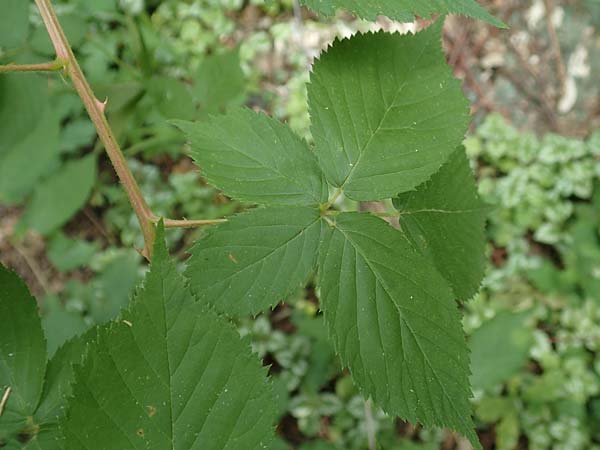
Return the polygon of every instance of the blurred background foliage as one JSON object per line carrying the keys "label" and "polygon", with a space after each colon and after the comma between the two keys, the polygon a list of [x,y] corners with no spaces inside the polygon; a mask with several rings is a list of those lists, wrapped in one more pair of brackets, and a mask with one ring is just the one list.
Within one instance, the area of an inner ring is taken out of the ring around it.
{"label": "blurred background foliage", "polygon": [[[600,450],[600,32],[600,3],[596,0],[490,0],[482,2],[512,28],[506,32],[460,17],[448,18],[443,36],[447,56],[473,105],[473,126],[465,144],[480,183],[480,193],[491,207],[488,225],[489,268],[481,292],[463,307],[472,355],[473,402],[479,434],[486,450]],[[424,22],[400,25],[383,18],[373,25],[343,14],[327,21],[299,8],[293,0],[196,0],[55,0],[60,18],[78,58],[98,97],[107,100],[106,112],[147,200],[155,213],[176,218],[219,218],[245,208],[204,183],[186,155],[183,139],[167,121],[178,118],[199,120],[242,104],[265,111],[286,122],[299,134],[311,142],[305,90],[311,62],[332,39],[375,28],[406,33],[424,26]],[[69,337],[116,316],[147,267],[135,249],[142,247],[141,235],[130,207],[76,94],[61,77],[17,74],[0,76],[0,261],[20,272],[39,299],[51,354]],[[280,419],[275,450],[368,450],[368,435],[376,435],[379,448],[387,450],[467,450],[470,445],[449,432],[419,428],[386,416],[358,393],[346,372],[341,370],[328,341],[311,284],[272,312],[239,322],[240,333],[249,338],[256,353],[269,365],[280,397]],[[53,58],[53,51],[36,9],[23,0],[4,0],[0,24],[0,62],[42,62]],[[190,244],[202,236],[203,230],[171,230],[167,236],[172,251],[183,262]],[[352,208],[385,208],[390,205],[348,205]]]}

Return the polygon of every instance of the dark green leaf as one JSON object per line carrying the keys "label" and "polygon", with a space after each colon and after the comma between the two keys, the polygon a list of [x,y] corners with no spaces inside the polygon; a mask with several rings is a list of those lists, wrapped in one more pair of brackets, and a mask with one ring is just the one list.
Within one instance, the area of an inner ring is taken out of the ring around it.
{"label": "dark green leaf", "polygon": [[484,274],[485,266],[485,219],[488,208],[479,198],[475,181],[463,148],[459,147],[444,166],[428,181],[419,186],[413,191],[402,194],[394,200],[394,204],[401,214],[400,222],[402,229],[420,252],[427,256],[452,287],[455,294],[459,299],[466,300],[472,297],[478,289]]}
{"label": "dark green leaf", "polygon": [[221,312],[236,316],[255,314],[281,301],[306,282],[315,265],[321,227],[318,210],[309,208],[269,208],[253,210],[230,218],[229,222],[215,227],[207,237],[197,242],[191,251],[192,255],[186,272],[193,290],[203,303],[210,303]]}
{"label": "dark green leaf", "polygon": [[442,21],[415,35],[403,35],[380,32],[356,35],[349,39],[335,42],[314,66],[308,91],[309,103],[312,120],[312,132],[316,145],[315,152],[329,181],[355,200],[373,200],[389,198],[414,188],[435,173],[463,139],[470,120],[468,103],[462,93],[459,82],[453,77],[440,46]]}
{"label": "dark green leaf", "polygon": [[412,22],[416,16],[428,18],[435,14],[445,14],[450,13],[466,15],[489,23],[502,28],[506,27],[503,23],[492,16],[474,0],[301,0],[301,3],[326,16],[332,16],[339,7],[350,11],[361,18],[374,21],[382,14],[394,20],[402,22]]}
{"label": "dark green leaf", "polygon": [[59,349],[47,365],[46,343],[43,335],[36,302],[31,296],[23,282],[14,274],[0,265],[0,317],[4,318],[0,331],[0,398],[10,389],[5,406],[0,416],[0,447],[21,448],[51,450],[58,449],[57,441],[60,437],[58,422],[64,415],[65,400],[70,394],[70,385],[72,378],[71,365],[80,361],[84,350],[87,336],[70,341]]}
{"label": "dark green leaf", "polygon": [[304,141],[298,137],[285,125],[261,113],[256,113],[248,109],[239,109],[224,115],[211,117],[208,122],[175,122],[186,133],[190,141],[192,155],[206,177],[209,181],[228,195],[241,200],[263,204],[288,205],[315,205],[325,201],[327,196],[327,187],[313,155]]}
{"label": "dark green leaf", "polygon": [[319,275],[320,297],[329,332],[345,366],[349,367],[354,379],[362,390],[389,413],[413,422],[418,421],[427,426],[446,426],[464,434],[477,449],[481,448],[470,417],[469,358],[458,309],[450,289],[445,281],[423,256],[419,254],[399,232],[383,221],[369,214],[344,213],[334,218],[335,222],[326,232],[320,250]]}
{"label": "dark green leaf", "polygon": [[104,450],[149,449],[253,450],[267,447],[272,437],[272,425],[275,414],[272,406],[275,402],[271,386],[266,379],[266,371],[231,325],[200,303],[196,303],[166,252],[163,231],[159,230],[151,269],[142,288],[134,298],[130,307],[118,320],[100,328],[83,365],[77,368],[69,414],[62,427],[65,433],[65,450],[79,450],[83,448],[100,448]]}

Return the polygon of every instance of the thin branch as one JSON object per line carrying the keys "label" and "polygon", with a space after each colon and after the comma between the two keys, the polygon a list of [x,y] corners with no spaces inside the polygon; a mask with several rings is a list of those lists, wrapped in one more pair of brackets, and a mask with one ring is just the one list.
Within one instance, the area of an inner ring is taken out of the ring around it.
{"label": "thin branch", "polygon": [[[60,68],[64,68],[65,72],[71,79],[75,89],[79,95],[96,129],[120,181],[124,187],[140,225],[144,238],[145,247],[141,253],[147,258],[150,259],[155,237],[155,225],[158,221],[157,217],[150,209],[128,165],[125,157],[112,131],[104,113],[106,101],[100,102],[94,94],[77,61],[53,8],[50,0],[35,0],[57,55],[56,65],[60,61]],[[224,219],[214,220],[177,220],[165,219],[165,226],[169,228],[187,228],[224,222]]]}
{"label": "thin branch", "polygon": [[12,389],[10,386],[5,390],[5,391],[0,402],[0,416],[2,415],[4,408],[7,402]]}
{"label": "thin branch", "polygon": [[557,34],[553,21],[554,5],[554,0],[545,0],[546,16],[546,24],[549,37],[557,68],[557,72],[560,85],[560,97],[564,97],[568,79],[566,67],[563,58],[559,40]]}
{"label": "thin branch", "polygon": [[365,421],[366,429],[367,433],[367,437],[369,450],[376,450],[377,445],[376,440],[376,436],[375,423],[373,415],[371,398],[364,401]]}
{"label": "thin branch", "polygon": [[14,64],[0,65],[0,73],[23,72],[51,72],[63,70],[65,66],[65,62],[59,59],[55,60],[50,62],[35,64]]}
{"label": "thin branch", "polygon": [[[197,220],[180,220],[164,219],[163,221],[165,228],[193,228],[218,224],[227,222],[227,219],[219,219]],[[153,222],[158,222],[158,218],[153,218]]]}

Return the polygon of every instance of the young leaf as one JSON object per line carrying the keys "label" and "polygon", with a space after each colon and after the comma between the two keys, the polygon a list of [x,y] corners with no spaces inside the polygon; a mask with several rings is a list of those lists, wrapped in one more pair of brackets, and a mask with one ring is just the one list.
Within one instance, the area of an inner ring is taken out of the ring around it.
{"label": "young leaf", "polygon": [[96,155],[90,154],[84,158],[66,163],[61,169],[39,184],[35,190],[31,202],[28,206],[22,220],[22,226],[34,229],[42,234],[48,234],[61,226],[71,218],[86,202],[95,183],[96,177]]}
{"label": "young leaf", "polygon": [[207,237],[197,242],[191,251],[187,272],[193,290],[202,302],[212,304],[221,312],[235,316],[255,314],[281,301],[306,282],[316,263],[321,227],[319,211],[308,207],[286,208],[255,209],[230,218],[229,222],[215,227]]}
{"label": "young leaf", "polygon": [[47,365],[46,343],[43,334],[35,300],[29,293],[26,286],[17,276],[0,265],[0,317],[4,319],[0,331],[0,399],[7,394],[5,405],[0,411],[0,447],[9,446],[46,449],[56,448],[56,442],[60,435],[57,424],[64,414],[65,399],[70,393],[70,383],[72,379],[71,365],[81,359],[86,341],[85,337],[73,339],[59,349]]}
{"label": "young leaf", "polygon": [[380,32],[356,35],[349,39],[335,42],[314,66],[308,90],[309,105],[312,118],[312,131],[316,145],[315,152],[329,181],[336,186],[342,188],[348,197],[357,200],[373,200],[389,198],[413,188],[435,173],[462,140],[469,124],[469,105],[462,93],[459,82],[453,78],[440,46],[441,20],[416,35],[403,35]]}
{"label": "young leaf", "polygon": [[335,218],[335,223],[325,232],[319,258],[319,281],[321,302],[329,332],[344,365],[350,368],[353,378],[366,395],[371,397],[388,412],[413,422],[418,421],[427,426],[447,426],[466,435],[477,449],[481,448],[470,417],[469,358],[458,309],[447,283],[423,256],[414,250],[401,233],[374,216],[356,213],[343,213]]}
{"label": "young leaf", "polygon": [[250,450],[265,448],[271,439],[275,400],[271,386],[266,379],[266,370],[231,325],[195,300],[167,254],[163,230],[159,227],[152,265],[143,287],[135,296],[130,307],[118,320],[100,328],[83,365],[77,368],[68,417],[62,425],[65,436],[65,450],[92,448],[107,450],[135,449]]}
{"label": "young leaf", "polygon": [[283,205],[316,205],[327,200],[327,186],[315,159],[305,142],[298,137],[285,125],[261,113],[257,113],[247,109],[239,109],[225,115],[213,117],[206,122],[197,123],[177,121],[174,123],[187,134],[191,144],[191,153],[208,181],[229,195],[240,200],[262,204]]}
{"label": "young leaf", "polygon": [[428,181],[418,187],[413,191],[402,194],[394,200],[394,204],[400,213],[402,229],[420,252],[427,257],[447,280],[458,298],[464,300],[471,298],[478,289],[485,271],[485,219],[488,208],[479,198],[475,181],[463,147],[459,147],[444,166]]}
{"label": "young leaf", "polygon": [[364,19],[375,21],[381,14],[401,22],[412,22],[415,16],[428,18],[435,14],[445,14],[449,13],[460,14],[482,20],[501,28],[507,27],[503,23],[491,15],[474,0],[353,0],[301,0],[301,3],[322,14],[328,16],[333,16],[338,8],[343,8]]}

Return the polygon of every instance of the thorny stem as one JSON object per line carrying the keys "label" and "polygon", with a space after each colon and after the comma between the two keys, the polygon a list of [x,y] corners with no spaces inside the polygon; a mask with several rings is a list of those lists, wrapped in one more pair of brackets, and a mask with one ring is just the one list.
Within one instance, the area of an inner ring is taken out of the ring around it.
{"label": "thorny stem", "polygon": [[[138,219],[144,237],[145,247],[142,252],[146,258],[150,259],[155,237],[155,224],[159,219],[150,209],[144,198],[105,116],[104,111],[105,103],[101,102],[96,98],[77,61],[57,17],[50,0],[35,0],[36,3],[57,55],[57,61],[61,61],[66,74],[70,77],[96,129],[101,142],[104,146],[120,181],[125,189],[133,209]],[[165,227],[190,227],[213,224],[218,221],[207,221],[165,220]]]}
{"label": "thorny stem", "polygon": [[0,65],[0,73],[21,72],[47,72],[58,71],[66,67],[66,62],[62,60],[57,58],[56,60],[50,62],[35,64],[22,64],[24,65],[14,64]]}

